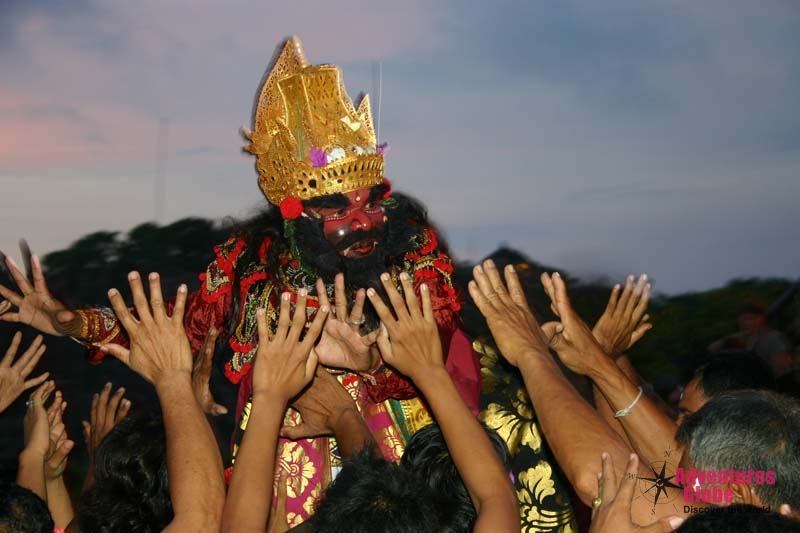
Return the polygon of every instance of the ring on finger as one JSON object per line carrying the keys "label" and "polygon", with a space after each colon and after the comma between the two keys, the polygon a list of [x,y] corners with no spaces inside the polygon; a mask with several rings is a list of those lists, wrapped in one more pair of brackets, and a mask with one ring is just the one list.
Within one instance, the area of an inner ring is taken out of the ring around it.
{"label": "ring on finger", "polygon": [[35,405],[37,401],[31,398],[26,401],[26,406],[29,408]]}
{"label": "ring on finger", "polygon": [[602,499],[598,496],[591,501],[591,505],[592,509],[596,510],[597,509],[602,505]]}
{"label": "ring on finger", "polygon": [[351,317],[345,321],[352,326],[356,326],[359,327],[364,325],[366,321],[366,317],[364,316],[363,315],[359,321],[352,320],[352,317]]}

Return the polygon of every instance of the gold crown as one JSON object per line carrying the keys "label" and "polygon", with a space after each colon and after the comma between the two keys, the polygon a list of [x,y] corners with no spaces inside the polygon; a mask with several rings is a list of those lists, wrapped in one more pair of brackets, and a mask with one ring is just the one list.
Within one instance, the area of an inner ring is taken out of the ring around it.
{"label": "gold crown", "polygon": [[291,197],[303,200],[336,193],[344,193],[371,187],[383,181],[383,152],[376,144],[369,99],[365,94],[356,108],[347,94],[342,81],[340,69],[334,65],[308,65],[298,38],[292,37],[285,44],[262,88],[256,108],[254,130],[245,134],[252,143],[245,149],[256,156],[256,167],[259,174],[259,186],[272,204],[279,205],[285,199]]}

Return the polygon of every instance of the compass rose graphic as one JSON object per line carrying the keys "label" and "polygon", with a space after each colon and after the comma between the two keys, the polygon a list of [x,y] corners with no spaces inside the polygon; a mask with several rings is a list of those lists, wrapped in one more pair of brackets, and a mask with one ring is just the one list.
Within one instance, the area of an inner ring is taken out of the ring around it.
{"label": "compass rose graphic", "polygon": [[669,503],[680,494],[682,487],[672,482],[675,476],[675,466],[666,461],[656,461],[644,468],[645,472],[639,476],[639,487],[644,497],[655,505]]}

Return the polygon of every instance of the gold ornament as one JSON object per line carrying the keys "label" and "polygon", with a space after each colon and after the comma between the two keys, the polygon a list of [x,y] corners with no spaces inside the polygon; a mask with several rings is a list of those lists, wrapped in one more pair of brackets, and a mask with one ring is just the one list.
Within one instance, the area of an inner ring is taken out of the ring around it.
{"label": "gold ornament", "polygon": [[345,193],[372,187],[381,183],[383,178],[383,153],[376,143],[369,98],[365,95],[356,108],[344,89],[339,67],[327,64],[313,66],[308,64],[298,38],[293,36],[285,44],[262,88],[256,108],[254,130],[245,134],[251,142],[246,150],[255,155],[260,187],[271,204],[279,205],[285,199],[291,197],[303,200],[336,193]]}

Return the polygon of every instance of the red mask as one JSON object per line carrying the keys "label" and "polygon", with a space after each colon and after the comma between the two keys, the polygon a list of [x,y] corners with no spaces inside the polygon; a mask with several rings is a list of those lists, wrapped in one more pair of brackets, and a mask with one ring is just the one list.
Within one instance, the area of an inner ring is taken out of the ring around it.
{"label": "red mask", "polygon": [[[323,231],[327,239],[339,252],[342,256],[354,258],[367,256],[372,253],[377,246],[386,221],[380,199],[370,200],[370,189],[362,189],[344,194],[350,204],[345,207],[339,208],[306,208],[305,213],[312,218],[323,220]],[[364,238],[357,238],[364,232]]]}

